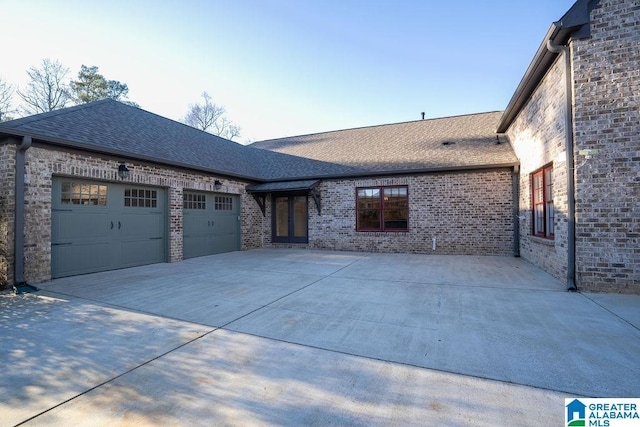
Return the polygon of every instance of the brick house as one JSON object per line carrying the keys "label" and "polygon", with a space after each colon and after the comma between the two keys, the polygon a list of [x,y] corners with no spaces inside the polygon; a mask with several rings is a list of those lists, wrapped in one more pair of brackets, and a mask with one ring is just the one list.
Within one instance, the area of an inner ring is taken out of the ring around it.
{"label": "brick house", "polygon": [[[516,91],[498,123],[496,132],[500,139],[510,143],[519,161],[514,170],[518,183],[514,199],[517,208],[516,253],[567,283],[569,289],[640,293],[640,2],[636,0],[594,1],[580,0],[558,21],[551,25]],[[385,148],[370,143],[375,127],[259,142],[254,146],[339,164],[360,165],[355,159],[364,159],[362,166],[373,163]],[[424,221],[450,233],[459,226],[430,218]],[[417,251],[427,252],[429,243],[427,239],[415,245]],[[446,205],[456,205],[455,199],[445,194]],[[432,198],[424,204],[426,212],[434,208]],[[375,242],[374,247],[388,247],[388,240]],[[480,234],[483,221],[479,219],[473,226]],[[472,209],[465,213],[478,218],[482,213]],[[409,144],[402,149],[419,150],[418,146]],[[474,190],[486,192],[491,186]],[[403,157],[401,161],[410,163],[411,159]],[[450,218],[448,213],[437,218]]]}
{"label": "brick house", "polygon": [[131,106],[107,100],[38,115],[0,124],[0,255],[0,279],[9,284],[36,283],[58,277],[159,262],[173,262],[195,256],[262,247],[290,247],[437,254],[520,255],[578,289],[640,293],[640,179],[640,157],[638,136],[639,4],[636,0],[602,1],[578,0],[559,22],[552,24],[506,111],[417,121],[270,140],[244,147]]}

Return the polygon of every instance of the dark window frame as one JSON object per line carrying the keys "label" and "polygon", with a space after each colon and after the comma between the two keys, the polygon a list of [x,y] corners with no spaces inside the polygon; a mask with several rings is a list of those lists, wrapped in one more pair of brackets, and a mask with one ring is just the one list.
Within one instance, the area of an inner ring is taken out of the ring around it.
{"label": "dark window frame", "polygon": [[[356,187],[355,191],[356,211],[356,232],[373,232],[396,233],[405,233],[409,231],[409,190],[408,185],[392,185],[390,186],[376,186]],[[379,212],[378,219],[378,228],[361,226],[361,216],[360,199],[359,192],[363,190],[379,190],[378,199],[378,209],[373,208],[365,209],[373,212],[377,210]],[[385,207],[385,190],[392,190],[394,189],[403,189],[406,194],[406,207],[393,209]],[[394,227],[386,227],[385,214],[390,212],[393,210],[406,210],[406,227],[402,228]]]}
{"label": "dark window frame", "polygon": [[550,163],[531,173],[531,206],[532,220],[531,235],[550,240],[555,240],[555,211],[553,197],[553,164]]}

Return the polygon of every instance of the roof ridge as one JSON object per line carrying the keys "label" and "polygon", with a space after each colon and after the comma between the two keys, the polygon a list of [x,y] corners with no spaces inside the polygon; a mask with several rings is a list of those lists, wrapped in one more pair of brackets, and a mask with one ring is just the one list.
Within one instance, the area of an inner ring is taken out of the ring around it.
{"label": "roof ridge", "polygon": [[288,137],[273,138],[257,141],[248,145],[250,146],[257,143],[282,140],[287,139],[304,137],[318,135],[324,135],[334,133],[356,130],[369,129],[415,123],[448,119],[471,116],[477,116],[487,114],[503,113],[503,111],[496,110],[477,113],[470,113],[447,116],[413,120],[401,122],[390,123],[375,125],[353,127],[353,128],[338,129],[329,131],[287,136]]}

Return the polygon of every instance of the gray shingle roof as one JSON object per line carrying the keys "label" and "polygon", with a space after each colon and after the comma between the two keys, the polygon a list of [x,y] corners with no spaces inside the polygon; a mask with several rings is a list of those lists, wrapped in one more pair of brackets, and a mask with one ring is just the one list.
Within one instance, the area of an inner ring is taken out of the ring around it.
{"label": "gray shingle roof", "polygon": [[27,117],[0,124],[0,134],[19,135],[29,135],[34,138],[65,146],[135,158],[262,181],[349,174],[356,172],[354,168],[262,150],[233,142],[143,110],[110,99]]}
{"label": "gray shingle roof", "polygon": [[424,171],[431,170],[515,165],[518,161],[510,144],[503,139],[498,145],[495,129],[502,113],[498,112],[485,113],[409,122],[321,133],[262,141],[252,144],[253,147],[354,167],[372,172]]}
{"label": "gray shingle roof", "polygon": [[[349,176],[364,176],[372,174],[513,165],[518,162],[508,142],[496,144],[495,127],[501,113],[496,112],[345,130],[266,141],[244,146],[132,106],[111,100],[103,100],[96,102],[0,123],[0,135],[28,135],[35,139],[58,145],[187,168],[264,182],[302,180]],[[448,146],[442,142],[454,142]]]}

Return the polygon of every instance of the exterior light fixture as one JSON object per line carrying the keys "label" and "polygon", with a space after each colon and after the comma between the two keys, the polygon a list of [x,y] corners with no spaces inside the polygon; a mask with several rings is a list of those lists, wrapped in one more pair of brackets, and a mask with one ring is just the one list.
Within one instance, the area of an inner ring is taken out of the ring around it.
{"label": "exterior light fixture", "polygon": [[121,179],[125,179],[129,177],[130,173],[130,172],[126,165],[123,162],[119,164],[118,171],[118,175]]}
{"label": "exterior light fixture", "polygon": [[214,183],[214,187],[216,190],[220,190],[222,186],[222,182],[221,181],[216,179]]}

